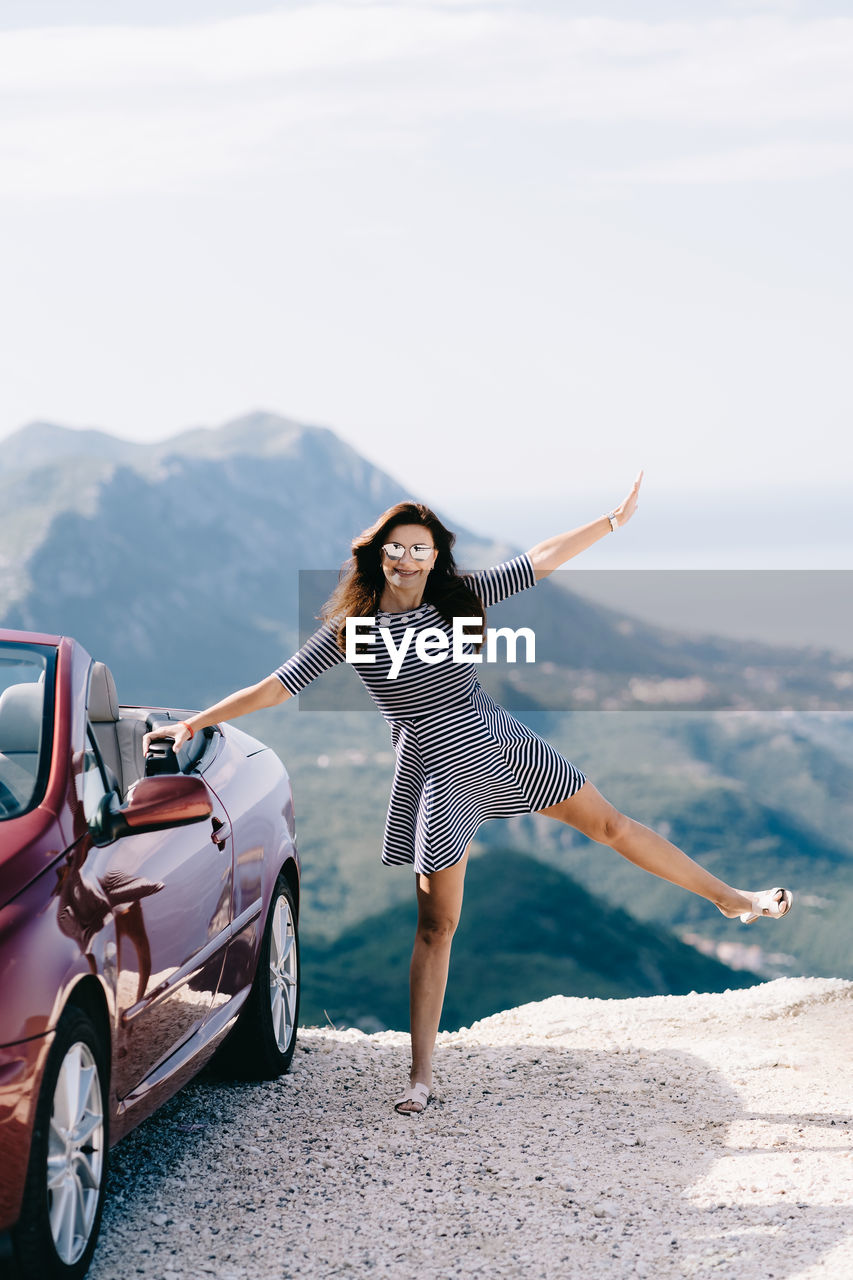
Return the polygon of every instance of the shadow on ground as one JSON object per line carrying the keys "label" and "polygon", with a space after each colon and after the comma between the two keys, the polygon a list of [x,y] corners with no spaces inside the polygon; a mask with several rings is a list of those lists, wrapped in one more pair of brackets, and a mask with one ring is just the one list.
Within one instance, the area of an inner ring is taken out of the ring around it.
{"label": "shadow on ground", "polygon": [[839,1151],[838,1136],[850,1117],[811,1113],[750,1113],[722,1076],[694,1054],[633,1048],[601,1051],[465,1042],[465,1032],[443,1037],[436,1054],[435,1097],[420,1117],[396,1116],[390,1104],[407,1079],[408,1040],[394,1033],[379,1036],[302,1028],[292,1074],[269,1084],[231,1084],[207,1070],[113,1150],[102,1239],[90,1274],[93,1280],[175,1273],[283,1280],[353,1275],[408,1277],[422,1270],[443,1276],[732,1276],[780,1280],[821,1262],[849,1231],[849,1211],[827,1202],[827,1187],[813,1174],[813,1153]]}

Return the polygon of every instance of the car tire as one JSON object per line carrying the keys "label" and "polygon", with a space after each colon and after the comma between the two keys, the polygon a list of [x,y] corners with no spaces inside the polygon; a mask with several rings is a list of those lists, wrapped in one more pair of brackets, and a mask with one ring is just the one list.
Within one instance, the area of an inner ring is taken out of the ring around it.
{"label": "car tire", "polygon": [[97,1241],[106,1188],[109,1144],[108,1080],[107,1055],[104,1040],[91,1018],[81,1009],[71,1006],[60,1017],[49,1053],[37,1106],[21,1216],[12,1231],[13,1252],[19,1280],[79,1280],[88,1269]]}
{"label": "car tire", "polygon": [[251,989],[233,1030],[223,1044],[217,1056],[218,1071],[241,1079],[262,1080],[273,1079],[288,1071],[296,1047],[301,981],[297,916],[293,893],[284,874],[280,874],[273,890],[260,948],[257,967]]}

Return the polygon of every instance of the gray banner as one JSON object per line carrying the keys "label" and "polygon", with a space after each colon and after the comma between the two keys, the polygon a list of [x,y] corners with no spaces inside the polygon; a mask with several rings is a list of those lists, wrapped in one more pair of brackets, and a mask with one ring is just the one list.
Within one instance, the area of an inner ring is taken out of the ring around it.
{"label": "gray banner", "polygon": [[[497,644],[497,662],[482,661],[476,669],[481,684],[509,710],[786,710],[853,711],[853,571],[749,571],[683,570],[581,571],[564,569],[487,611],[487,627],[531,628],[535,635],[535,662],[524,662],[524,642],[518,644],[519,662],[506,662],[506,644]],[[376,710],[355,669],[345,662],[314,680],[298,697],[302,711]],[[319,612],[338,582],[338,570],[299,571],[300,645],[317,630]]]}

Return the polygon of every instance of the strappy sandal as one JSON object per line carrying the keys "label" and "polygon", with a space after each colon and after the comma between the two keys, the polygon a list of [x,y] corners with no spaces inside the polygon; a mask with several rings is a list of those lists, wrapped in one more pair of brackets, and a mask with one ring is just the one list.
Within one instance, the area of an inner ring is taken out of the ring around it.
{"label": "strappy sandal", "polygon": [[[739,918],[742,923],[747,924],[762,916],[768,916],[772,918],[780,918],[789,912],[793,904],[793,895],[791,891],[779,887],[756,894],[752,900],[752,910],[741,914]],[[783,894],[781,901],[777,901],[776,894]]]}
{"label": "strappy sandal", "polygon": [[[397,1112],[404,1115],[419,1114],[426,1108],[430,1098],[429,1089],[425,1084],[419,1082],[409,1086],[403,1096],[395,1100],[394,1106]],[[401,1110],[401,1105],[408,1102],[417,1103],[418,1107]]]}

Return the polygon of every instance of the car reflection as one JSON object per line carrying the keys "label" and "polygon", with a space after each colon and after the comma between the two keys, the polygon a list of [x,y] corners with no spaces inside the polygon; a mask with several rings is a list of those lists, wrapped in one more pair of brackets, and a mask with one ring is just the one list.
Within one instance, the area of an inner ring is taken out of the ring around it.
{"label": "car reflection", "polygon": [[90,849],[74,852],[58,870],[56,891],[59,899],[57,919],[60,930],[77,944],[87,958],[93,973],[97,973],[97,964],[90,950],[93,939],[99,932],[110,914],[114,915],[118,968],[123,969],[121,952],[123,944],[132,946],[136,953],[138,979],[135,1003],[143,999],[151,974],[151,951],[142,911],[142,899],[162,891],[164,884],[113,869],[93,883],[84,878],[83,871]]}

